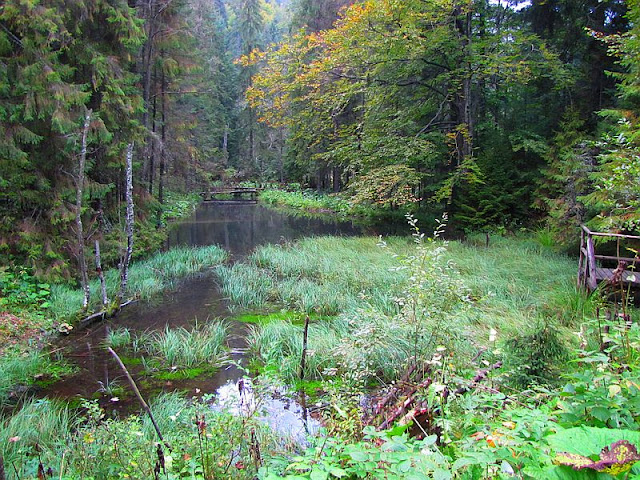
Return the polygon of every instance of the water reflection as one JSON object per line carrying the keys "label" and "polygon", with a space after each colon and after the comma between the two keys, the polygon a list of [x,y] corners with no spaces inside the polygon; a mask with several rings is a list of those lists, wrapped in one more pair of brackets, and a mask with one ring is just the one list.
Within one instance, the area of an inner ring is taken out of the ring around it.
{"label": "water reflection", "polygon": [[275,431],[281,435],[297,443],[302,443],[309,434],[315,434],[321,426],[318,420],[310,416],[308,411],[294,398],[289,393],[279,394],[277,390],[270,388],[264,388],[257,394],[255,385],[248,378],[242,378],[234,381],[230,381],[218,388],[214,408],[225,409],[237,415],[249,417],[255,414]]}
{"label": "water reflection", "polygon": [[190,219],[173,225],[169,235],[168,248],[183,245],[195,246],[220,245],[232,254],[247,254],[257,246],[270,243],[275,244],[305,236],[334,235],[357,235],[361,229],[350,222],[322,220],[316,218],[296,217],[266,208],[254,203],[238,203],[210,202],[201,205]]}

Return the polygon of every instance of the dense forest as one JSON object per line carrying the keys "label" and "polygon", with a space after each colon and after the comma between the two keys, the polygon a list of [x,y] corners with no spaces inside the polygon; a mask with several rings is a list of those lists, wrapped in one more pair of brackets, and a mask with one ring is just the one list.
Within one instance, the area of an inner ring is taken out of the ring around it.
{"label": "dense forest", "polygon": [[[640,478],[640,334],[637,299],[640,229],[640,0],[3,0],[0,9],[0,480],[39,478],[311,478],[522,478],[581,479]],[[281,210],[223,210],[196,216],[188,247],[169,245],[171,219],[188,217],[206,195],[234,196],[227,187],[246,188]],[[302,440],[285,437],[261,421],[260,406],[295,390],[307,435],[313,403],[323,430]],[[47,389],[78,374],[77,359],[99,351],[107,359],[95,396],[52,401]],[[232,369],[241,407],[211,409],[217,390],[189,383]],[[172,300],[182,287],[193,294],[175,308],[191,318],[142,326],[144,307]],[[197,237],[213,224],[223,240],[200,243]],[[354,238],[287,236],[295,229],[308,236],[329,231]],[[379,238],[362,234],[393,231],[405,236]],[[133,322],[125,308],[143,302]],[[143,414],[126,416],[139,401]],[[109,369],[121,366],[124,373],[113,379]],[[261,243],[255,229],[271,230]],[[327,218],[349,224],[327,227]],[[609,278],[599,284],[606,261]],[[69,352],[73,343],[89,350]]]}
{"label": "dense forest", "polygon": [[[1,97],[1,195],[3,255],[17,255],[51,278],[69,278],[78,251],[76,214],[85,222],[84,237],[114,243],[115,226],[123,216],[126,147],[134,144],[134,188],[141,230],[151,235],[168,190],[199,191],[214,182],[271,181],[295,183],[324,192],[341,192],[353,204],[381,210],[448,211],[458,231],[513,229],[546,223],[562,238],[569,241],[579,223],[589,221],[603,228],[628,232],[638,228],[637,118],[637,4],[623,1],[561,1],[514,4],[498,2],[381,1],[357,2],[309,0],[295,2],[154,0],[146,2],[5,2],[0,11]],[[83,171],[78,170],[85,144]]]}

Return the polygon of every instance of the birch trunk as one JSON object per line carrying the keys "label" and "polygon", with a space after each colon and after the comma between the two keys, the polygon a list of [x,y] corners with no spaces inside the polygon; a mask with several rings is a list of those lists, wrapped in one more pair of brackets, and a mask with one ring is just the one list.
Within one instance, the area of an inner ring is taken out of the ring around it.
{"label": "birch trunk", "polygon": [[84,241],[84,233],[82,219],[82,207],[84,180],[85,172],[87,149],[87,139],[92,110],[88,110],[86,114],[83,128],[81,144],[81,150],[76,178],[76,213],[75,217],[76,227],[76,235],[78,247],[78,262],[80,271],[81,285],[84,293],[83,298],[83,309],[87,310],[90,298],[90,291],[87,265],[85,256]]}
{"label": "birch trunk", "polygon": [[108,299],[105,280],[103,271],[101,265],[101,260],[100,247],[99,240],[95,240],[95,265],[97,274],[99,278],[101,287],[102,303],[105,308],[108,304]]}
{"label": "birch trunk", "polygon": [[125,192],[126,204],[126,223],[125,230],[127,238],[127,248],[123,259],[120,266],[120,276],[121,278],[118,305],[125,296],[128,279],[128,271],[133,249],[133,232],[134,216],[133,193],[133,174],[132,172],[133,142],[128,145],[126,156],[126,188]]}

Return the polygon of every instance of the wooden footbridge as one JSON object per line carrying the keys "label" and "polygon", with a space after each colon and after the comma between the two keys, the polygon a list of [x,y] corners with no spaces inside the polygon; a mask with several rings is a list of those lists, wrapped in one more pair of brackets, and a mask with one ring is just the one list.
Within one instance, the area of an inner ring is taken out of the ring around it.
{"label": "wooden footbridge", "polygon": [[257,201],[257,196],[260,189],[251,187],[241,187],[230,186],[226,187],[220,187],[212,189],[208,191],[200,192],[200,194],[204,201],[214,201],[241,200]]}
{"label": "wooden footbridge", "polygon": [[[625,256],[621,254],[621,246],[640,243],[640,236],[635,236],[601,232],[594,232],[584,225],[581,225],[581,231],[580,254],[578,270],[578,285],[591,291],[595,290],[600,282],[607,282],[611,284],[621,284],[640,289],[640,252],[634,252],[626,248],[629,253]],[[596,253],[594,237],[602,237],[607,238],[609,242],[615,241],[615,255],[605,255]]]}

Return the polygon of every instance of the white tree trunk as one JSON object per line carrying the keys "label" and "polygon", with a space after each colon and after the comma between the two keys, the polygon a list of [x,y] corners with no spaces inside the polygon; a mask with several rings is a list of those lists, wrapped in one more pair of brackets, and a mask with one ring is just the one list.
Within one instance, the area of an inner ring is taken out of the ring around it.
{"label": "white tree trunk", "polygon": [[80,271],[81,285],[84,293],[83,300],[83,309],[87,310],[90,298],[90,291],[87,265],[85,256],[84,241],[84,235],[82,219],[82,207],[84,180],[86,163],[88,130],[89,130],[92,111],[88,110],[86,114],[83,128],[81,144],[81,151],[78,166],[78,171],[75,179],[76,183],[76,213],[75,217],[76,229],[76,235],[78,247],[78,262]]}
{"label": "white tree trunk", "polygon": [[133,169],[132,165],[133,149],[133,142],[128,145],[126,156],[126,189],[125,193],[126,203],[126,221],[125,230],[127,238],[127,246],[125,254],[120,266],[120,274],[121,280],[120,284],[119,299],[118,304],[123,299],[126,293],[128,278],[128,269],[132,254],[133,248],[134,207],[133,202]]}

